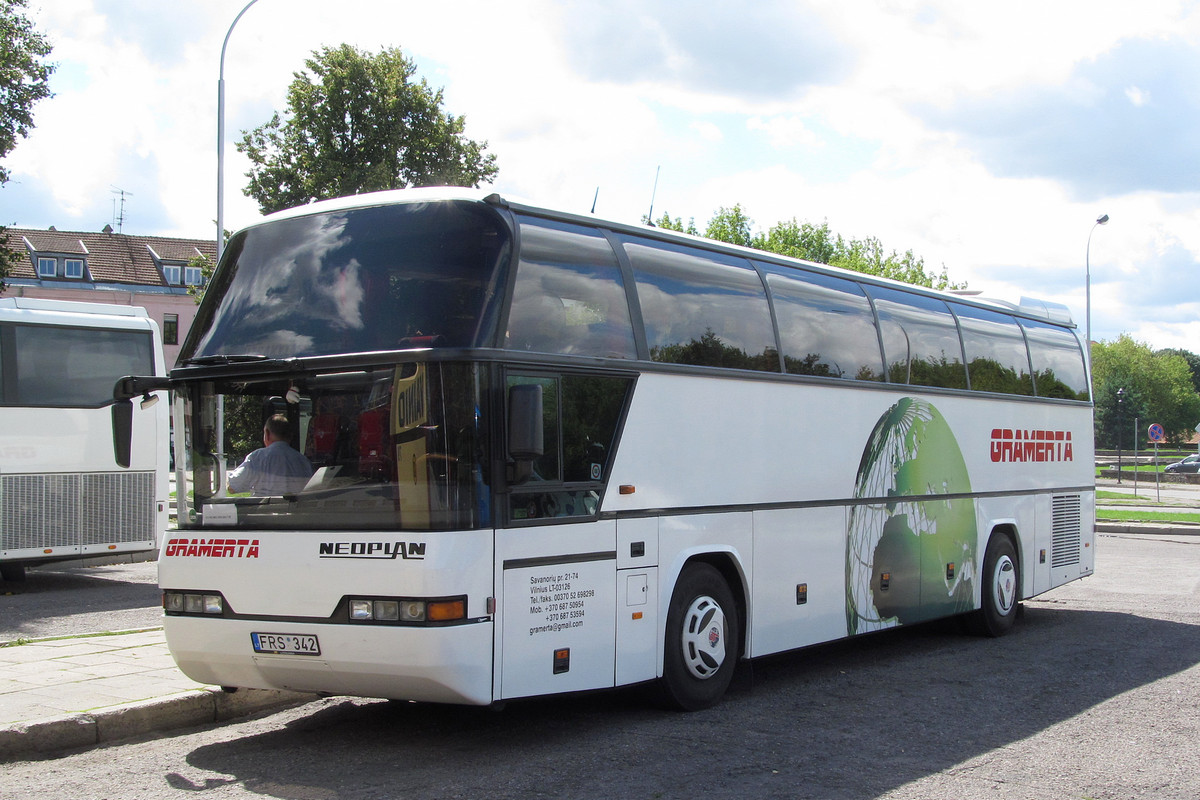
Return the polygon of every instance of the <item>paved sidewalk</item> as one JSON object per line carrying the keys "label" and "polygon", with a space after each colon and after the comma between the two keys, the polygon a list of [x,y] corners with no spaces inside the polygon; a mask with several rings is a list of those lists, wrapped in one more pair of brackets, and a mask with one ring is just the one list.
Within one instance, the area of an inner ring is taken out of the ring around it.
{"label": "paved sidewalk", "polygon": [[265,710],[295,705],[314,699],[310,694],[243,689],[231,694],[190,680],[178,670],[168,651],[162,629],[30,641],[0,648],[0,762],[42,756],[153,732],[220,721]]}

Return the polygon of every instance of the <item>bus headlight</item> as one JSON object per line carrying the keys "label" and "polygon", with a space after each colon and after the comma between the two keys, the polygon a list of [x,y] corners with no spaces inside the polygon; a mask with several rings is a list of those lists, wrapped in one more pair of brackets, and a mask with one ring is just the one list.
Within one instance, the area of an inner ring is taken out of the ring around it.
{"label": "bus headlight", "polygon": [[466,597],[458,597],[434,600],[403,598],[354,598],[348,600],[348,617],[351,622],[406,624],[412,625],[452,623],[466,619]]}
{"label": "bus headlight", "polygon": [[179,614],[221,616],[224,612],[224,604],[223,597],[218,594],[210,594],[174,591],[163,591],[163,607],[165,612],[169,614]]}

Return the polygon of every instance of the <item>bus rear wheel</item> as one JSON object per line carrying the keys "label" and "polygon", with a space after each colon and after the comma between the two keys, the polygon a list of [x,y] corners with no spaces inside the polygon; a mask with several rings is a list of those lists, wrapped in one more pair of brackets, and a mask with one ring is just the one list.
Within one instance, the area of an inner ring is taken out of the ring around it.
{"label": "bus rear wheel", "polygon": [[1018,614],[1020,594],[1020,578],[1016,552],[1011,540],[1006,535],[996,534],[991,537],[986,548],[984,562],[981,608],[975,612],[971,620],[972,632],[985,636],[996,637],[1007,634],[1014,625]]}
{"label": "bus rear wheel", "polygon": [[671,707],[688,711],[700,710],[715,705],[727,690],[736,666],[740,639],[737,607],[733,594],[721,573],[711,565],[700,563],[685,568],[676,584],[667,614],[663,675],[660,686],[664,701]]}
{"label": "bus rear wheel", "polygon": [[24,582],[26,575],[25,568],[25,564],[21,562],[6,562],[0,565],[0,578],[7,582]]}

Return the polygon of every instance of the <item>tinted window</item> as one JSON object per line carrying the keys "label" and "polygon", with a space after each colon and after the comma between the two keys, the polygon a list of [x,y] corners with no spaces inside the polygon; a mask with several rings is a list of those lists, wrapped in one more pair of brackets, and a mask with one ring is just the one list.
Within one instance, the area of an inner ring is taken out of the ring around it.
{"label": "tinted window", "polygon": [[966,355],[971,386],[973,390],[1022,395],[1033,395],[1033,385],[1025,339],[1015,319],[1011,316],[973,307],[955,305],[954,309],[958,317]]}
{"label": "tinted window", "polygon": [[869,291],[874,300],[879,320],[890,382],[948,388],[965,389],[967,384],[957,326],[945,302],[935,298],[878,287],[870,287]]}
{"label": "tinted window", "polygon": [[527,218],[521,220],[520,254],[513,297],[504,345],[512,349],[618,358],[636,358],[636,350],[623,279],[615,256],[606,238],[597,231],[584,227]]}
{"label": "tinted window", "polygon": [[674,363],[772,371],[780,371],[765,291],[758,274],[742,259],[711,253],[704,253],[668,244],[624,237],[624,246],[633,266],[651,360]]}
{"label": "tinted window", "polygon": [[509,240],[508,232],[492,208],[468,202],[433,202],[350,209],[271,222],[249,229],[232,239],[185,343],[181,359],[218,355],[308,356],[444,346],[492,346],[496,337],[496,316]]}
{"label": "tinted window", "polygon": [[535,384],[542,387],[543,417],[543,454],[534,461],[511,488],[509,512],[511,520],[592,515],[598,511],[600,495],[606,478],[625,400],[632,383],[630,379],[602,376],[565,375],[556,377],[546,376],[509,375],[507,386]]}
{"label": "tinted window", "polygon": [[5,364],[6,370],[15,368],[14,373],[5,375],[6,392],[5,401],[8,405],[98,407],[112,402],[114,383],[124,375],[154,375],[153,344],[150,332],[40,326],[15,325],[5,328],[4,335],[12,341],[11,357]]}
{"label": "tinted window", "polygon": [[[799,274],[789,271],[768,273],[783,352],[785,369],[788,373],[865,380],[882,380],[883,375],[878,333],[870,304],[861,288],[854,282],[816,273]],[[766,265],[768,271],[777,269]]]}
{"label": "tinted window", "polygon": [[1035,388],[1038,396],[1045,397],[1086,400],[1090,397],[1086,370],[1079,342],[1071,331],[1041,322],[1021,319],[1021,324],[1026,332],[1035,379]]}

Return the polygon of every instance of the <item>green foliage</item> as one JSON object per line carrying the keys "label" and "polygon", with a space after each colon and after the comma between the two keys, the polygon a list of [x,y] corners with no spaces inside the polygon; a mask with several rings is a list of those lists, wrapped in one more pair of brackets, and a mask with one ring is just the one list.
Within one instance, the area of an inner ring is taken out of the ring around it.
{"label": "green foliage", "polygon": [[[962,289],[965,285],[950,282],[945,266],[937,274],[927,270],[923,260],[910,250],[900,253],[894,250],[888,251],[878,238],[849,239],[831,231],[826,221],[818,225],[793,219],[778,223],[765,232],[752,233],[752,222],[739,203],[730,208],[721,207],[709,222],[703,235],[708,238],[777,254],[936,289]],[[679,218],[673,219],[666,213],[657,223],[658,227],[696,234],[694,223],[685,231]]]}
{"label": "green foliage", "polygon": [[736,204],[731,208],[721,207],[709,222],[704,234],[706,238],[746,247],[753,246],[751,229],[752,221],[745,213],[740,204]]}
{"label": "green foliage", "polygon": [[[683,224],[681,218],[676,218],[672,219],[669,214],[665,214],[656,222],[650,224],[663,229],[671,230],[692,235],[699,235],[699,232],[695,225],[694,218],[690,218],[686,228]],[[643,224],[649,223],[649,218],[644,216],[642,220]]]}
{"label": "green foliage", "polygon": [[[48,80],[56,67],[43,61],[51,51],[51,45],[24,15],[28,0],[0,0],[0,158],[6,157],[15,147],[20,139],[26,138],[33,127],[32,107],[39,101],[51,96]],[[5,289],[4,279],[22,253],[8,247],[6,228],[0,226],[0,283],[0,293]],[[11,173],[0,164],[0,186],[8,182]]]}
{"label": "green foliage", "polygon": [[758,355],[752,355],[739,348],[725,343],[713,329],[708,328],[700,339],[693,338],[689,342],[650,347],[651,359],[659,362],[685,364],[699,366],[712,366],[739,369],[778,371],[778,355],[774,349],[768,349]]}
{"label": "green foliage", "polygon": [[1164,349],[1156,352],[1156,355],[1175,355],[1184,358],[1188,365],[1191,372],[1193,388],[1200,394],[1200,356],[1192,352],[1180,349]]}
{"label": "green foliage", "polygon": [[[1196,391],[1188,358],[1171,352],[1153,352],[1149,346],[1123,334],[1114,342],[1095,342],[1091,348],[1095,411],[1096,442],[1099,447],[1114,448],[1118,446],[1118,431],[1122,447],[1131,447],[1135,433],[1141,442],[1145,442],[1145,430],[1152,422],[1163,425],[1169,443],[1177,445],[1189,440],[1200,417],[1200,396]],[[1133,426],[1136,417],[1140,429],[1135,432]]]}
{"label": "green foliage", "polygon": [[289,87],[286,120],[277,111],[269,122],[246,133],[237,146],[252,162],[246,194],[256,200],[264,213],[329,198],[379,190],[436,185],[478,186],[492,180],[498,171],[494,155],[485,153],[486,144],[463,137],[466,118],[443,113],[443,90],[433,90],[423,78],[415,81],[416,65],[397,48],[385,48],[374,56],[345,44],[315,51]]}

